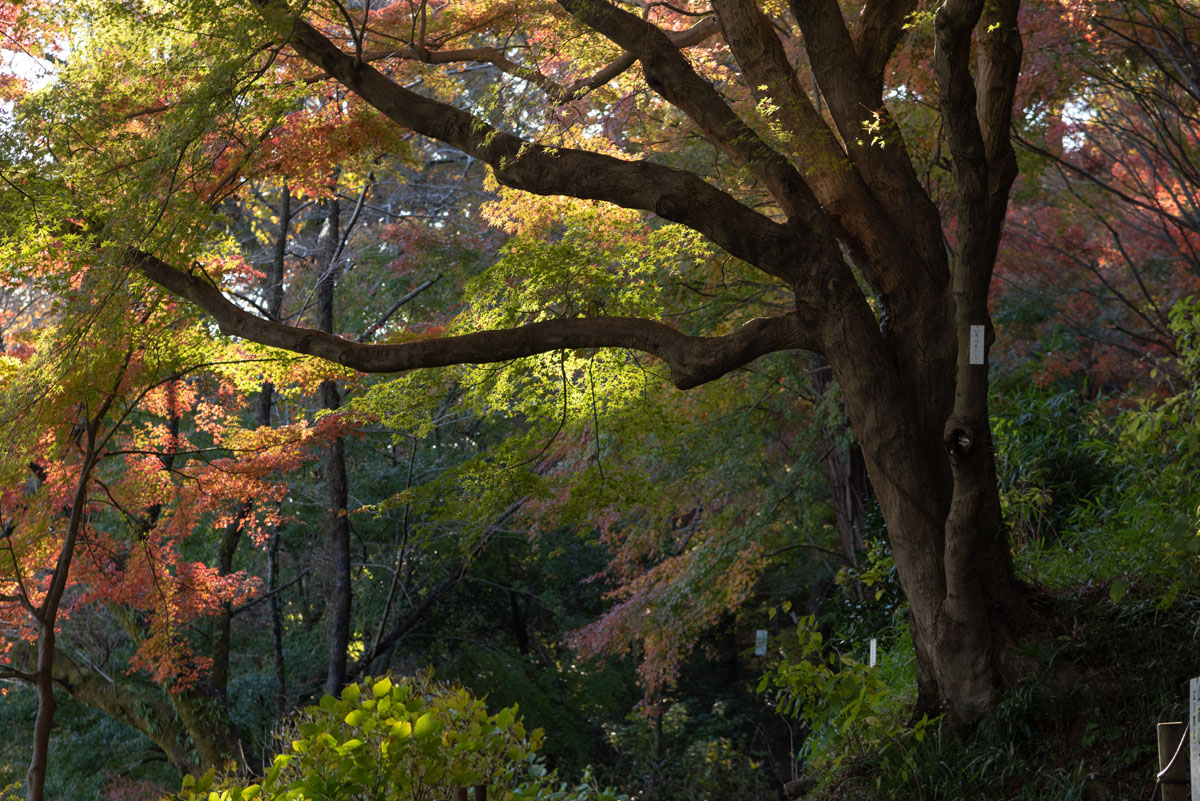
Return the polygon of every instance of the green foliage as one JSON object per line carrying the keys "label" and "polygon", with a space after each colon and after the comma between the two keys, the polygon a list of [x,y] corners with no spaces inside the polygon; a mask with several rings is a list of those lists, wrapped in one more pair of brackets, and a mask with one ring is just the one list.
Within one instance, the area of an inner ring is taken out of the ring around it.
{"label": "green foliage", "polygon": [[[1091,581],[1110,585],[1110,598],[1118,603],[1134,585],[1141,585],[1167,606],[1181,595],[1200,595],[1200,485],[1195,481],[1200,434],[1200,301],[1178,303],[1170,315],[1179,356],[1159,367],[1168,388],[1165,396],[1145,399],[1108,418],[1103,415],[1104,406],[1061,395],[1023,397],[1020,402],[1029,410],[997,425],[997,451],[1006,506],[1017,533],[1017,565],[1029,578],[1060,589]],[[1051,531],[1063,532],[1055,541],[1048,542]]]}
{"label": "green foliage", "polygon": [[[57,695],[55,724],[46,787],[46,798],[68,798],[74,801],[106,801],[106,786],[114,783],[155,785],[161,788],[177,785],[180,775],[162,760],[158,748],[135,729],[94,708],[78,702],[65,693]],[[33,689],[25,683],[10,683],[0,702],[0,801],[14,801],[25,798],[24,788],[37,701]]]}
{"label": "green foliage", "polygon": [[181,801],[248,801],[259,798],[280,801],[428,801],[453,797],[455,789],[484,785],[493,801],[622,801],[615,793],[595,786],[588,776],[576,787],[558,783],[535,755],[544,738],[540,729],[527,733],[514,705],[490,715],[483,701],[464,688],[441,685],[426,676],[394,682],[387,676],[347,686],[338,698],[327,695],[292,721],[284,731],[291,741],[286,751],[276,756],[260,780],[218,779],[211,771],[200,777],[185,776],[181,792],[172,797]]}
{"label": "green foliage", "polygon": [[215,781],[212,774],[185,778],[179,799],[234,799],[355,799],[423,801],[450,797],[454,788],[486,785],[497,800],[509,798],[525,772],[535,776],[540,768],[532,758],[542,739],[540,730],[527,734],[514,706],[489,716],[484,703],[463,689],[440,686],[427,678],[394,682],[387,677],[345,687],[339,698],[327,695],[291,723],[291,746],[275,758],[261,782]]}
{"label": "green foliage", "polygon": [[1111,446],[1105,438],[1101,403],[1082,398],[1076,391],[1025,385],[997,399],[998,410],[991,420],[1003,510],[1011,535],[1018,546],[1026,542],[1051,541],[1070,527],[1071,518],[1079,507],[1103,495],[1113,481],[1114,471],[1110,458]]}
{"label": "green foliage", "polygon": [[619,756],[609,771],[640,799],[647,801],[723,799],[767,799],[775,797],[762,762],[746,752],[730,736],[736,728],[736,717],[729,703],[719,701],[698,713],[691,712],[686,701],[661,702],[657,707],[630,714],[624,723],[609,726],[605,737]]}
{"label": "green foliage", "polygon": [[890,661],[885,657],[877,667],[871,667],[827,645],[824,636],[817,630],[815,616],[800,617],[796,627],[797,642],[778,666],[763,675],[758,685],[759,693],[770,693],[773,704],[781,714],[803,720],[809,732],[803,749],[808,753],[808,771],[828,779],[834,777],[847,764],[868,759],[878,762],[879,771],[908,779],[915,767],[910,751],[914,743],[920,743],[936,720],[925,715],[909,725],[902,717],[912,700],[915,661],[910,644],[893,655],[888,670],[882,666]]}
{"label": "green foliage", "polygon": [[1038,633],[1020,652],[1030,669],[1026,678],[1008,691],[979,725],[965,735],[938,730],[908,750],[914,769],[906,779],[895,772],[881,777],[866,764],[857,765],[838,782],[839,797],[891,801],[914,798],[923,801],[1041,801],[1045,799],[1117,799],[1150,797],[1156,765],[1154,723],[1186,716],[1187,681],[1195,669],[1192,648],[1198,609],[1195,601],[1180,601],[1164,611],[1153,597],[1132,593],[1118,607],[1108,603],[1103,589],[1075,590],[1047,600],[1053,605],[1052,628]]}

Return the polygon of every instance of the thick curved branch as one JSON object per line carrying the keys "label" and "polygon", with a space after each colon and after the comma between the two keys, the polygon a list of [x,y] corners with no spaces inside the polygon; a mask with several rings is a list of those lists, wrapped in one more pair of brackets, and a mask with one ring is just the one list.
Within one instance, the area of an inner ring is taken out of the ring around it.
{"label": "thick curved branch", "polygon": [[672,45],[666,33],[653,24],[602,0],[559,0],[559,4],[574,17],[636,56],[641,63],[647,83],[653,90],[692,119],[704,134],[736,163],[750,170],[766,187],[787,216],[802,221],[807,235],[829,236],[828,221],[808,186],[789,160],[769,146],[736,113],[709,82],[698,75],[678,48]]}
{"label": "thick curved branch", "polygon": [[[792,227],[773,222],[693,174],[644,161],[627,161],[601,154],[567,148],[546,148],[496,129],[465,111],[403,88],[371,66],[343,52],[318,30],[302,20],[294,20],[289,42],[299,55],[328,73],[396,123],[425,136],[444,142],[491,166],[500,184],[538,194],[603,200],[628,208],[650,211],[702,233],[732,255],[776,277],[792,281],[805,263],[804,251],[812,248]],[[260,6],[276,9],[270,0],[256,0]]]}
{"label": "thick curved branch", "polygon": [[725,40],[738,65],[746,85],[760,103],[770,104],[774,120],[794,136],[797,147],[793,157],[823,209],[837,221],[857,262],[876,289],[888,298],[903,298],[905,290],[918,288],[909,266],[917,262],[917,254],[902,245],[908,240],[886,215],[800,83],[773,26],[754,0],[714,0],[713,4]]}
{"label": "thick curved branch", "polygon": [[[172,765],[184,772],[197,772],[198,765],[189,753],[187,732],[180,724],[171,705],[163,700],[115,682],[92,667],[80,663],[61,650],[55,649],[53,665],[53,682],[68,692],[72,698],[136,729],[161,748]],[[35,647],[29,643],[19,643],[14,654],[19,661],[31,666],[36,662]]]}
{"label": "thick curved branch", "polygon": [[977,101],[976,108],[989,171],[989,202],[991,215],[1003,218],[1007,209],[1007,192],[1017,174],[1017,165],[1010,135],[1014,98],[1023,52],[1023,46],[1018,27],[1019,0],[993,0],[986,4],[979,27],[976,66]]}
{"label": "thick curved branch", "polygon": [[986,192],[988,170],[982,133],[976,113],[976,90],[970,68],[972,34],[983,10],[985,0],[948,0],[938,11],[935,18],[936,34],[934,64],[939,93],[939,101],[959,195],[969,203],[976,203]]}
{"label": "thick curved branch", "polygon": [[869,82],[873,93],[882,96],[885,69],[888,61],[903,36],[905,22],[917,7],[917,0],[866,0],[863,9],[855,23],[851,32],[854,47],[866,78]]}
{"label": "thick curved branch", "polygon": [[397,344],[364,344],[315,330],[298,328],[257,317],[228,301],[217,287],[199,275],[177,270],[145,252],[129,251],[127,261],[141,273],[176,296],[187,299],[213,316],[224,333],[297,353],[314,356],[364,372],[387,373],[460,364],[495,363],[562,349],[617,347],[647,352],[664,360],[676,386],[686,389],[711,381],[770,352],[815,346],[816,337],[802,329],[795,314],[752,320],[728,335],[711,337],[692,337],[659,322],[642,319],[613,317],[578,318],[538,322],[512,328]]}
{"label": "thick curved branch", "polygon": [[791,7],[801,29],[814,75],[848,153],[877,200],[899,230],[908,231],[910,240],[922,255],[934,281],[942,281],[947,273],[939,214],[916,175],[901,132],[883,103],[880,90],[860,61],[837,0],[790,0]]}
{"label": "thick curved branch", "polygon": [[[936,14],[935,71],[939,87],[940,105],[952,158],[955,178],[964,213],[959,225],[960,233],[979,237],[983,247],[995,250],[1007,205],[1008,191],[1016,175],[1017,166],[1010,139],[1011,109],[1023,49],[1017,25],[1018,0],[949,0]],[[971,76],[972,34],[978,28],[978,65]],[[980,253],[979,264],[992,263],[986,253]],[[960,249],[973,247],[968,243],[960,243]]]}

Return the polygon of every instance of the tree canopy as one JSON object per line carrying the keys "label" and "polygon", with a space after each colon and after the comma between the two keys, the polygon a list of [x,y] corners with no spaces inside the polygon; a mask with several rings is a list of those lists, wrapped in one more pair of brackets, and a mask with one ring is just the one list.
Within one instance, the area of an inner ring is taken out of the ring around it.
{"label": "tree canopy", "polygon": [[[633,3],[575,0],[541,4],[236,0],[28,1],[0,11],[4,51],[25,56],[2,76],[0,382],[3,673],[36,687],[38,708],[26,797],[42,798],[56,687],[144,733],[178,770],[198,772],[244,754],[250,730],[307,702],[398,666],[405,643],[442,617],[475,632],[501,603],[518,653],[532,664],[634,655],[646,709],[656,710],[698,644],[765,593],[803,550],[829,574],[805,591],[815,613],[850,573],[874,587],[893,564],[911,642],[917,712],[966,733],[1029,673],[1021,648],[1053,619],[1040,590],[1019,579],[1009,532],[1051,505],[1016,495],[1008,461],[1019,435],[994,419],[995,386],[1079,374],[1111,391],[1171,392],[1115,355],[1173,358],[1172,377],[1188,375],[1186,296],[1196,288],[1192,218],[1195,89],[1186,45],[1195,15],[1190,5],[1125,3],[1110,15],[1081,3],[1004,0]],[[237,639],[259,626],[258,713],[239,708]],[[462,589],[477,584],[499,600],[474,610]],[[573,693],[595,678],[578,669],[560,680]],[[822,650],[822,636],[802,635],[803,660]],[[568,591],[536,576],[541,568],[575,586]],[[1011,344],[993,359],[998,330]]]}

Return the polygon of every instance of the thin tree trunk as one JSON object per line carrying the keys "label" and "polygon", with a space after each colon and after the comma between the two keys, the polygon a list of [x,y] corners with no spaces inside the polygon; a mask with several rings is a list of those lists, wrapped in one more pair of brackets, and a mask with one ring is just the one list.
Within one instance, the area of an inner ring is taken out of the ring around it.
{"label": "thin tree trunk", "polygon": [[[327,507],[324,524],[325,544],[331,572],[326,597],[326,616],[328,620],[328,655],[325,692],[335,696],[346,683],[347,657],[351,626],[350,535],[347,513],[348,483],[345,462],[345,445],[342,437],[335,437],[327,447],[324,461]],[[334,294],[340,274],[340,253],[342,249],[339,202],[335,199],[327,202],[327,216],[320,235],[323,270],[318,286],[318,326],[322,331],[334,332]],[[321,386],[323,408],[332,411],[341,407],[341,396],[335,381],[327,380]]]}
{"label": "thin tree trunk", "polygon": [[[850,567],[857,566],[857,552],[864,548],[865,510],[866,502],[872,492],[861,450],[852,440],[848,425],[843,421],[835,425],[823,424],[821,428],[821,443],[826,476],[839,537],[839,544],[843,562]],[[826,360],[815,355],[812,359],[812,376],[814,392],[818,400],[825,398],[832,384],[832,370]]]}
{"label": "thin tree trunk", "polygon": [[[228,704],[228,688],[232,607],[227,600],[213,621],[211,656],[213,662],[209,683],[218,702],[224,705]],[[232,572],[234,555],[241,536],[241,526],[250,511],[250,504],[245,502],[240,507],[232,520],[224,528],[218,548],[217,561],[218,575],[225,576]]]}
{"label": "thin tree trunk", "polygon": [[111,403],[111,396],[102,405],[96,416],[84,422],[84,452],[65,537],[51,579],[49,588],[43,602],[34,612],[39,632],[37,647],[37,665],[33,680],[38,701],[38,707],[34,728],[32,755],[26,778],[26,801],[43,801],[49,758],[49,746],[56,708],[53,673],[56,639],[55,629],[59,607],[67,582],[76,543],[85,520],[88,489],[96,459],[97,431]]}
{"label": "thin tree trunk", "polygon": [[[278,566],[279,532],[277,527],[272,527],[267,556],[267,585],[272,633],[274,671],[276,683],[276,714],[281,715],[287,710],[287,692],[286,669],[283,650],[282,618],[277,590],[278,582]],[[291,198],[289,186],[285,183],[282,189],[280,212],[280,229],[276,240],[274,253],[267,278],[267,312],[271,319],[279,320],[282,312],[286,251],[291,215]],[[262,384],[258,414],[259,426],[271,426],[272,416],[274,386],[269,380]]]}
{"label": "thin tree trunk", "polygon": [[276,714],[281,715],[287,710],[287,690],[286,667],[283,650],[282,621],[277,592],[277,558],[279,543],[279,533],[276,527],[272,532],[268,551],[267,576],[272,633],[275,681],[276,681]]}

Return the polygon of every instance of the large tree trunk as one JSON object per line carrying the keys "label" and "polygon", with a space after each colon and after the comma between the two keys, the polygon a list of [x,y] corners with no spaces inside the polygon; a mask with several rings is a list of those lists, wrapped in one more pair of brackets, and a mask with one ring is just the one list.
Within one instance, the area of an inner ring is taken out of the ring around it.
{"label": "large tree trunk", "polygon": [[1022,599],[1014,578],[999,506],[987,424],[964,433],[953,418],[943,418],[943,425],[918,427],[921,403],[945,404],[953,386],[921,392],[908,388],[885,363],[874,381],[862,368],[870,353],[847,343],[842,347],[830,347],[829,358],[846,397],[848,413],[863,445],[863,453],[883,516],[900,580],[909,603],[914,642],[917,647],[923,703],[945,702],[958,722],[968,722],[991,704],[1000,685],[1000,656],[1013,627],[1011,622]]}

